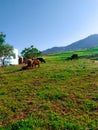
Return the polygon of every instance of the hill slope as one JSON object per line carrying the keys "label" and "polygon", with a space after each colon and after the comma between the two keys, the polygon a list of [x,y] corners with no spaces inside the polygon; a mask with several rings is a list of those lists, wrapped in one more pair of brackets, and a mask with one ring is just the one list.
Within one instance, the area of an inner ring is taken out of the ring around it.
{"label": "hill slope", "polygon": [[[8,66],[4,68],[0,68],[0,130],[98,130],[98,64],[86,59],[74,60],[68,60],[70,61],[59,59],[58,62],[56,55],[49,55],[46,60],[48,61],[44,64],[43,64],[38,68],[23,70],[20,71],[21,67],[20,65],[14,66]],[[61,54],[57,54],[59,58],[59,55],[61,58]],[[67,52],[70,53],[72,52]]]}
{"label": "hill slope", "polygon": [[54,47],[43,51],[42,54],[49,54],[62,52],[67,51],[72,51],[70,50],[74,51],[72,50],[78,50],[88,48],[94,47],[98,46],[98,34],[94,34],[92,35],[91,35],[81,40],[75,42],[67,46],[63,47]]}

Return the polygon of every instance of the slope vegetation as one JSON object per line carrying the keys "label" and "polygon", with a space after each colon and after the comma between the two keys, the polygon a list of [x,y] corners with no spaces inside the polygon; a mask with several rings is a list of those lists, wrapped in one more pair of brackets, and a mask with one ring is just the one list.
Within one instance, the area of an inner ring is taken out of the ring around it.
{"label": "slope vegetation", "polygon": [[[97,130],[98,126],[98,64],[93,61],[89,59],[69,60],[65,60],[74,52],[69,52],[67,53],[63,53],[52,55],[45,56],[46,62],[41,64],[40,68],[25,70],[21,71],[21,66],[9,66],[5,68],[0,68],[0,129],[3,130],[60,130],[66,130],[64,129],[73,130],[84,130],[88,129]],[[83,51],[79,52],[79,54],[84,55]]]}

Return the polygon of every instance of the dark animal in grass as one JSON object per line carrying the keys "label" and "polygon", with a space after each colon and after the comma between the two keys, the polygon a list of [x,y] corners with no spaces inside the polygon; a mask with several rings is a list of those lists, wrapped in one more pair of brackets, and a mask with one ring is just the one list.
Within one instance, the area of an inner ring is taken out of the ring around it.
{"label": "dark animal in grass", "polygon": [[27,66],[28,68],[32,68],[33,66],[33,60],[32,59],[28,59],[27,62]]}
{"label": "dark animal in grass", "polygon": [[22,66],[22,70],[24,70],[29,69],[33,67],[33,63],[32,59],[28,59],[27,61],[27,65],[26,66]]}
{"label": "dark animal in grass", "polygon": [[74,54],[71,56],[71,60],[78,59],[78,54]]}
{"label": "dark animal in grass", "polygon": [[42,58],[36,58],[41,62],[46,63],[46,61]]}

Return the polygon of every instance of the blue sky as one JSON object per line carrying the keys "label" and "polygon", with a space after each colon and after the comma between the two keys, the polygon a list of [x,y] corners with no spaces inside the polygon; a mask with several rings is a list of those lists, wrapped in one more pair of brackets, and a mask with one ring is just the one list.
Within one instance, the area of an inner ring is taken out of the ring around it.
{"label": "blue sky", "polygon": [[67,45],[84,38],[92,34],[98,34],[98,0],[0,0],[0,32],[2,32],[6,34],[6,42],[12,45],[16,48],[21,52],[25,47],[29,47],[32,45],[41,51],[55,46],[67,46]]}

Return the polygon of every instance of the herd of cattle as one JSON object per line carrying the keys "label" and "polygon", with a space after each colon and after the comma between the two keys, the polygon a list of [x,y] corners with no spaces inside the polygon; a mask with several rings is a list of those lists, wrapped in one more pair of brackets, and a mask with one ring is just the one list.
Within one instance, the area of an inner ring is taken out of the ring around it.
{"label": "herd of cattle", "polygon": [[46,61],[42,58],[38,58],[26,59],[22,59],[20,56],[19,59],[19,64],[23,64],[24,63],[26,65],[22,66],[22,68],[23,70],[33,68],[40,67],[40,64],[41,62],[46,63]]}
{"label": "herd of cattle", "polygon": [[[41,58],[37,58],[27,59],[24,58],[23,60],[22,57],[19,57],[19,64],[23,64],[24,63],[26,65],[22,66],[22,68],[23,70],[33,68],[39,67],[38,68],[40,67],[40,64],[41,62],[46,63],[45,59]],[[78,55],[77,54],[73,54],[70,58],[71,60],[76,59],[78,59]]]}
{"label": "herd of cattle", "polygon": [[[24,58],[20,56],[18,58],[18,64],[24,65],[22,66],[22,70],[23,69],[35,68],[36,66],[39,67],[40,67],[40,64],[41,62],[46,63],[45,59],[41,58],[43,57],[38,58],[34,58],[30,59]],[[91,58],[98,57],[98,54],[87,56],[78,56],[78,54],[72,54],[69,58],[68,56],[66,60],[74,60],[82,58]],[[11,65],[13,64],[8,64]],[[6,66],[6,65],[5,64],[5,66]]]}

